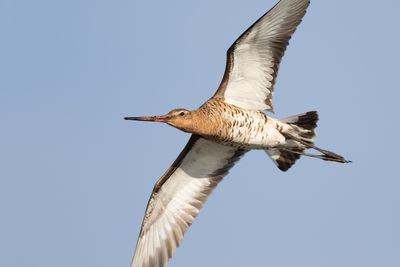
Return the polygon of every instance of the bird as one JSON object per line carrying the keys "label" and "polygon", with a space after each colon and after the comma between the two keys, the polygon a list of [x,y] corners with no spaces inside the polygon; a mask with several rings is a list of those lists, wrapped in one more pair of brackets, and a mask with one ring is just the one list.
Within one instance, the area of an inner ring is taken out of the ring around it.
{"label": "bird", "polygon": [[[272,97],[280,63],[293,33],[301,22],[310,3],[310,0],[281,0],[245,31],[228,49],[225,71],[221,82],[215,94],[196,110],[175,109],[162,116],[126,117],[126,120],[157,122],[165,123],[185,132],[192,134],[185,147],[173,163],[155,184],[148,202],[132,262],[131,267],[159,267],[166,266],[180,244],[184,235],[198,214],[203,205],[213,190],[242,156],[251,150],[264,150],[281,171],[286,171],[302,156],[318,158],[323,160],[344,163],[351,162],[337,154],[314,145],[315,129],[319,118],[316,110],[278,120],[268,116],[266,112],[273,112]],[[314,154],[305,153],[308,148],[318,152]]]}

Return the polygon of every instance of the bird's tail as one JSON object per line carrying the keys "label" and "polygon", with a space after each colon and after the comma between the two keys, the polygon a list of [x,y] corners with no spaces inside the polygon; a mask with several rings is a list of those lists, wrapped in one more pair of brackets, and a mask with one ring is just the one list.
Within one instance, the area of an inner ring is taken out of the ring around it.
{"label": "bird's tail", "polygon": [[[318,158],[329,161],[334,161],[342,163],[346,163],[349,162],[339,155],[330,151],[319,148],[314,145],[315,130],[319,118],[316,111],[310,111],[305,113],[293,116],[280,120],[280,131],[285,137],[287,141],[284,148],[274,148],[266,150],[267,153],[276,164],[281,171],[286,171],[299,159],[301,155]],[[317,155],[305,153],[304,150],[309,148],[314,149],[323,154]]]}

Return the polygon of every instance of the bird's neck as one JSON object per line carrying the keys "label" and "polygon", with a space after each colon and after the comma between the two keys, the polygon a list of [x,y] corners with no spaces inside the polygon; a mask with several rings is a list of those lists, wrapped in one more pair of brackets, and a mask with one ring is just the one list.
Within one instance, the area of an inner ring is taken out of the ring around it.
{"label": "bird's neck", "polygon": [[208,101],[198,109],[194,111],[192,115],[193,117],[191,133],[199,135],[204,137],[210,139],[220,138],[227,135],[227,130],[229,127],[229,122],[224,114],[224,110],[226,110],[225,103],[221,102],[217,99],[215,100],[213,99]]}

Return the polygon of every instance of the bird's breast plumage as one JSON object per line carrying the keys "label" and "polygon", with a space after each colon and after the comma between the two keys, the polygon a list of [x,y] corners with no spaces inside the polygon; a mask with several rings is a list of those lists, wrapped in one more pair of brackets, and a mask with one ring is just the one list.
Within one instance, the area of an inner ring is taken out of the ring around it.
{"label": "bird's breast plumage", "polygon": [[202,112],[203,121],[205,132],[201,135],[208,139],[227,145],[251,149],[259,149],[269,147],[284,141],[284,137],[280,133],[276,126],[276,121],[260,111],[243,109],[216,99],[212,99],[205,103],[199,110]]}

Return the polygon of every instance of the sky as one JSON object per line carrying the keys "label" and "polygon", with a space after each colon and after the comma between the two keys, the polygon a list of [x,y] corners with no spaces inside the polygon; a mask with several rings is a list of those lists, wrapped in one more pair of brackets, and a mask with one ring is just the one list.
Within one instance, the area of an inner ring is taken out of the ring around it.
{"label": "sky", "polygon": [[[215,92],[224,71],[226,50],[243,31],[276,3],[272,0],[222,1],[186,1],[80,0],[56,1],[1,0],[0,5],[0,214],[0,267],[129,266],[147,202],[154,184],[174,160],[190,136],[166,125],[124,121],[125,116],[160,115],[178,107],[196,109]],[[334,151],[352,160],[353,164],[338,164],[304,157],[286,173],[280,172],[263,152],[253,150],[241,160],[213,193],[185,237],[183,243],[169,263],[170,267],[192,266],[354,267],[400,266],[400,177],[398,173],[399,143],[397,139],[400,129],[398,115],[400,52],[399,18],[400,2],[394,0],[314,1],[293,38],[282,62],[274,96],[275,117],[280,118],[311,110],[318,110],[320,117],[316,142],[318,146]]]}

